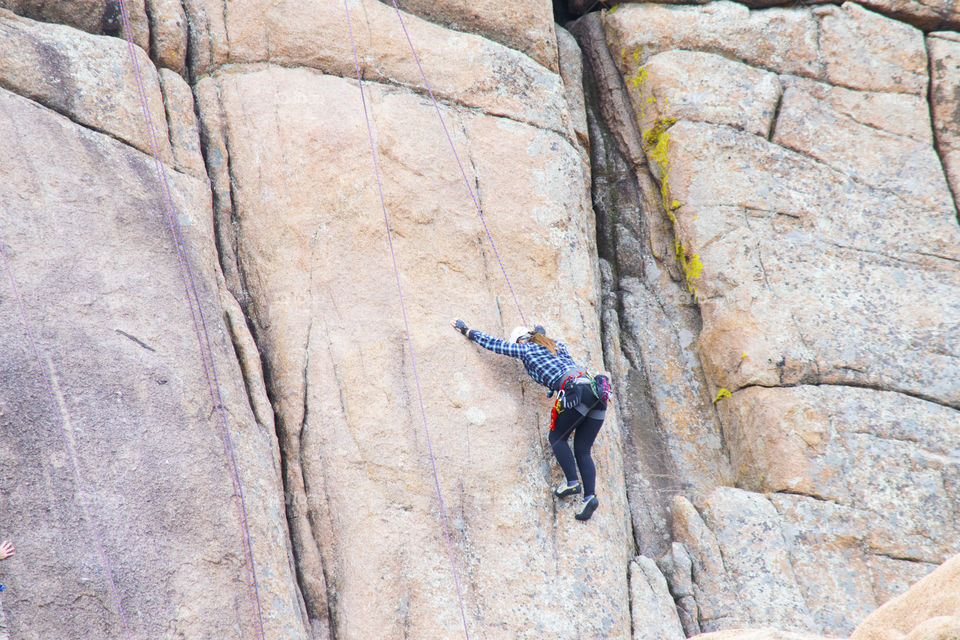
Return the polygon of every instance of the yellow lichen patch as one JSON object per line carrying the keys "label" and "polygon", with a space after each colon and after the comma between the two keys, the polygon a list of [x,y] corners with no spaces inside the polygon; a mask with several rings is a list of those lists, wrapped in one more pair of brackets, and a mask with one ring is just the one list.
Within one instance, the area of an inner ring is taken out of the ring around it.
{"label": "yellow lichen patch", "polygon": [[690,292],[696,295],[697,289],[695,282],[701,275],[704,266],[697,253],[690,253],[678,240],[674,242],[675,257],[680,263],[686,280],[687,286]]}
{"label": "yellow lichen patch", "polygon": [[713,402],[715,404],[720,400],[724,398],[728,398],[732,397],[731,392],[725,388],[720,388]]}
{"label": "yellow lichen patch", "polygon": [[676,223],[676,218],[672,211],[679,207],[679,201],[671,198],[669,184],[669,162],[668,153],[669,135],[666,129],[676,122],[675,118],[657,119],[652,127],[643,132],[642,139],[645,151],[649,159],[656,164],[659,170],[660,188],[663,208],[671,222]]}

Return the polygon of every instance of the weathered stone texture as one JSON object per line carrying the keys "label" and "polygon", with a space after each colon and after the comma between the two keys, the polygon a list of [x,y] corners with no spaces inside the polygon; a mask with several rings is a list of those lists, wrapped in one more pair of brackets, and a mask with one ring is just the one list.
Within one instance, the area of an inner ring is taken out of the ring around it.
{"label": "weathered stone texture", "polygon": [[[845,635],[875,607],[956,551],[958,445],[944,430],[956,422],[960,399],[955,343],[960,339],[960,234],[955,203],[943,171],[956,127],[950,115],[951,38],[930,37],[930,67],[920,31],[854,5],[754,11],[723,2],[702,6],[623,5],[603,15],[607,39],[631,96],[649,171],[659,182],[661,215],[672,222],[683,282],[694,294],[703,325],[693,340],[719,408],[737,486],[758,491],[783,491],[768,498],[724,488],[697,499],[705,524],[686,502],[673,502],[674,536],[691,553],[696,598],[704,632],[775,621],[786,630]],[[761,41],[762,25],[807,36]],[[935,150],[926,95],[930,72],[933,76]]]}
{"label": "weathered stone texture", "polygon": [[432,0],[397,0],[396,4],[402,10],[453,30],[475,33],[524,53],[545,67],[555,72],[559,71],[557,56],[557,43],[553,31],[553,16],[552,5],[549,0],[529,0],[517,3],[505,3],[500,0],[448,0],[444,2],[436,2]]}
{"label": "weathered stone texture", "polygon": [[181,0],[145,0],[147,12],[150,24],[150,53],[151,57],[159,67],[171,69],[182,76],[186,75],[188,40],[188,30],[185,9]]}
{"label": "weathered stone texture", "polygon": [[[297,552],[319,549],[329,590],[337,595],[333,624],[342,638],[450,635],[461,626],[447,552],[443,544],[427,451],[399,310],[356,83],[303,70],[272,69],[216,76],[223,103],[240,269],[250,290],[249,317],[265,358],[286,459],[289,489],[298,482],[305,489]],[[552,453],[542,445],[549,406],[541,391],[519,377],[515,364],[472,347],[445,325],[458,312],[473,325],[496,332],[518,320],[446,141],[427,104],[411,92],[367,82],[387,206],[428,421],[454,540],[454,550],[471,630],[522,637],[616,636],[628,633],[626,580],[627,532],[616,427],[606,427],[596,449],[602,506],[586,529],[573,519],[571,504],[549,511]],[[579,152],[558,134],[500,118],[443,107],[444,117],[483,203],[487,223],[513,283],[543,283],[526,314],[569,342],[584,363],[600,364],[598,327],[582,320],[597,317],[597,275],[587,258],[593,240]],[[556,273],[576,302],[574,309],[553,305]],[[449,362],[452,353],[459,354],[456,370],[437,364]],[[324,601],[307,601],[312,611],[325,610]],[[560,596],[573,591],[583,595],[574,601]],[[313,157],[336,158],[337,162],[311,162]],[[355,286],[355,275],[364,274],[364,287]],[[559,246],[584,249],[561,253]]]}
{"label": "weathered stone texture", "polygon": [[[174,247],[163,210],[153,159],[109,136],[85,128],[25,98],[0,89],[0,212],[4,245],[58,405],[53,405],[27,337],[6,271],[0,281],[0,305],[3,313],[0,412],[5,445],[0,448],[4,537],[16,540],[18,554],[4,563],[5,603],[14,638],[119,637],[124,633],[81,501],[85,500],[101,538],[133,634],[154,637],[252,637],[254,620],[241,544],[241,528],[229,470]],[[168,168],[171,191],[206,322],[244,490],[266,634],[276,638],[303,638],[303,619],[291,571],[279,474],[279,457],[272,426],[255,420],[230,336],[223,323],[207,183]],[[85,492],[81,496],[60,432],[61,419],[75,450]]]}
{"label": "weathered stone texture", "polygon": [[[0,9],[0,86],[31,99],[64,115],[79,124],[113,136],[148,154],[152,152],[149,134],[145,126],[136,77],[131,64],[127,45],[117,38],[90,35],[65,26],[44,24],[16,16]],[[155,128],[161,158],[168,163],[172,160],[162,96],[156,70],[145,53],[135,46],[151,117]]]}
{"label": "weathered stone texture", "polygon": [[193,91],[181,76],[168,69],[160,69],[158,74],[166,112],[172,155],[175,168],[202,180],[207,180],[207,172],[201,150],[199,127],[194,107]]}
{"label": "weathered stone texture", "polygon": [[930,85],[930,109],[932,114],[934,134],[938,151],[955,200],[960,194],[960,90],[960,34],[949,32],[930,34],[926,41],[930,57],[931,80]]}
{"label": "weathered stone texture", "polygon": [[809,634],[784,631],[778,629],[768,628],[763,629],[732,630],[709,633],[696,636],[696,640],[836,640],[835,638]]}
{"label": "weathered stone texture", "polygon": [[955,637],[960,627],[957,622],[960,617],[960,556],[954,556],[904,593],[881,607],[860,624],[851,636],[852,640],[893,640],[903,638],[914,640],[948,640]]}
{"label": "weathered stone texture", "polygon": [[781,84],[776,74],[749,67],[711,53],[680,51],[668,51],[650,57],[643,68],[643,74],[634,81],[639,87],[639,110],[641,131],[651,131],[656,124],[681,120],[695,120],[717,124],[727,124],[753,134],[766,137],[772,128],[774,115],[782,93]]}
{"label": "weathered stone texture", "polygon": [[[124,38],[123,24],[119,0],[0,0],[0,8],[7,9],[19,15],[39,21],[63,24],[92,34],[113,36],[119,38]],[[125,0],[124,4],[128,13],[132,39],[142,50],[149,50],[150,28],[146,14],[144,0]]]}
{"label": "weathered stone texture", "polygon": [[658,638],[664,640],[682,640],[686,638],[666,581],[653,560],[641,555],[634,559],[630,564],[631,606],[633,621],[633,639],[644,640],[648,638]]}
{"label": "weathered stone texture", "polygon": [[[225,64],[275,63],[283,66],[312,68],[328,74],[355,78],[354,60],[343,3],[320,0],[285,0],[264,6],[260,0],[233,0],[225,5],[219,0],[188,0],[186,5],[191,21],[203,24],[207,30],[191,29],[191,64],[195,74],[209,74]],[[406,13],[404,24],[436,97],[564,133],[569,130],[569,112],[564,106],[563,84],[560,76],[519,52],[476,35],[451,31]],[[393,7],[375,0],[349,0],[351,23],[361,70],[366,79],[381,81],[424,91],[421,73]]]}

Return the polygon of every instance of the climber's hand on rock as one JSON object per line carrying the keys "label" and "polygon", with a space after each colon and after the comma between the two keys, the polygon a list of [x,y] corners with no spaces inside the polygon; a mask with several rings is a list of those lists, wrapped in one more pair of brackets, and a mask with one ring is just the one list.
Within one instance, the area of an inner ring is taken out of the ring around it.
{"label": "climber's hand on rock", "polygon": [[451,321],[451,326],[462,334],[467,337],[468,327],[461,319],[457,318]]}
{"label": "climber's hand on rock", "polygon": [[0,546],[0,560],[6,559],[14,554],[15,548],[12,542],[8,541],[4,541]]}

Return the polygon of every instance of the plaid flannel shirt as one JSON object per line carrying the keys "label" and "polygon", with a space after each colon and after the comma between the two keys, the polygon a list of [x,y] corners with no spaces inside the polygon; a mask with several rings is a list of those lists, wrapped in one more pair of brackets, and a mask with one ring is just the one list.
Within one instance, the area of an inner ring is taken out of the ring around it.
{"label": "plaid flannel shirt", "polygon": [[546,347],[530,342],[522,343],[513,343],[493,337],[477,330],[469,330],[468,338],[484,348],[499,354],[517,358],[522,361],[527,372],[535,382],[556,391],[562,381],[563,374],[571,369],[578,369],[577,365],[569,354],[564,344],[557,341],[557,353],[553,354]]}

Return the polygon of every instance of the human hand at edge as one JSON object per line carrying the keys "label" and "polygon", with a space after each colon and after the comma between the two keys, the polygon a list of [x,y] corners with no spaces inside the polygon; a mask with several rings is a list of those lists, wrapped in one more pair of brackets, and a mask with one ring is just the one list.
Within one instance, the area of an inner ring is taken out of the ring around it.
{"label": "human hand at edge", "polygon": [[0,560],[6,559],[14,554],[15,548],[12,542],[8,541],[4,541],[0,546]]}
{"label": "human hand at edge", "polygon": [[465,323],[459,318],[454,318],[456,319],[451,320],[451,326],[463,335],[467,337],[469,330]]}

